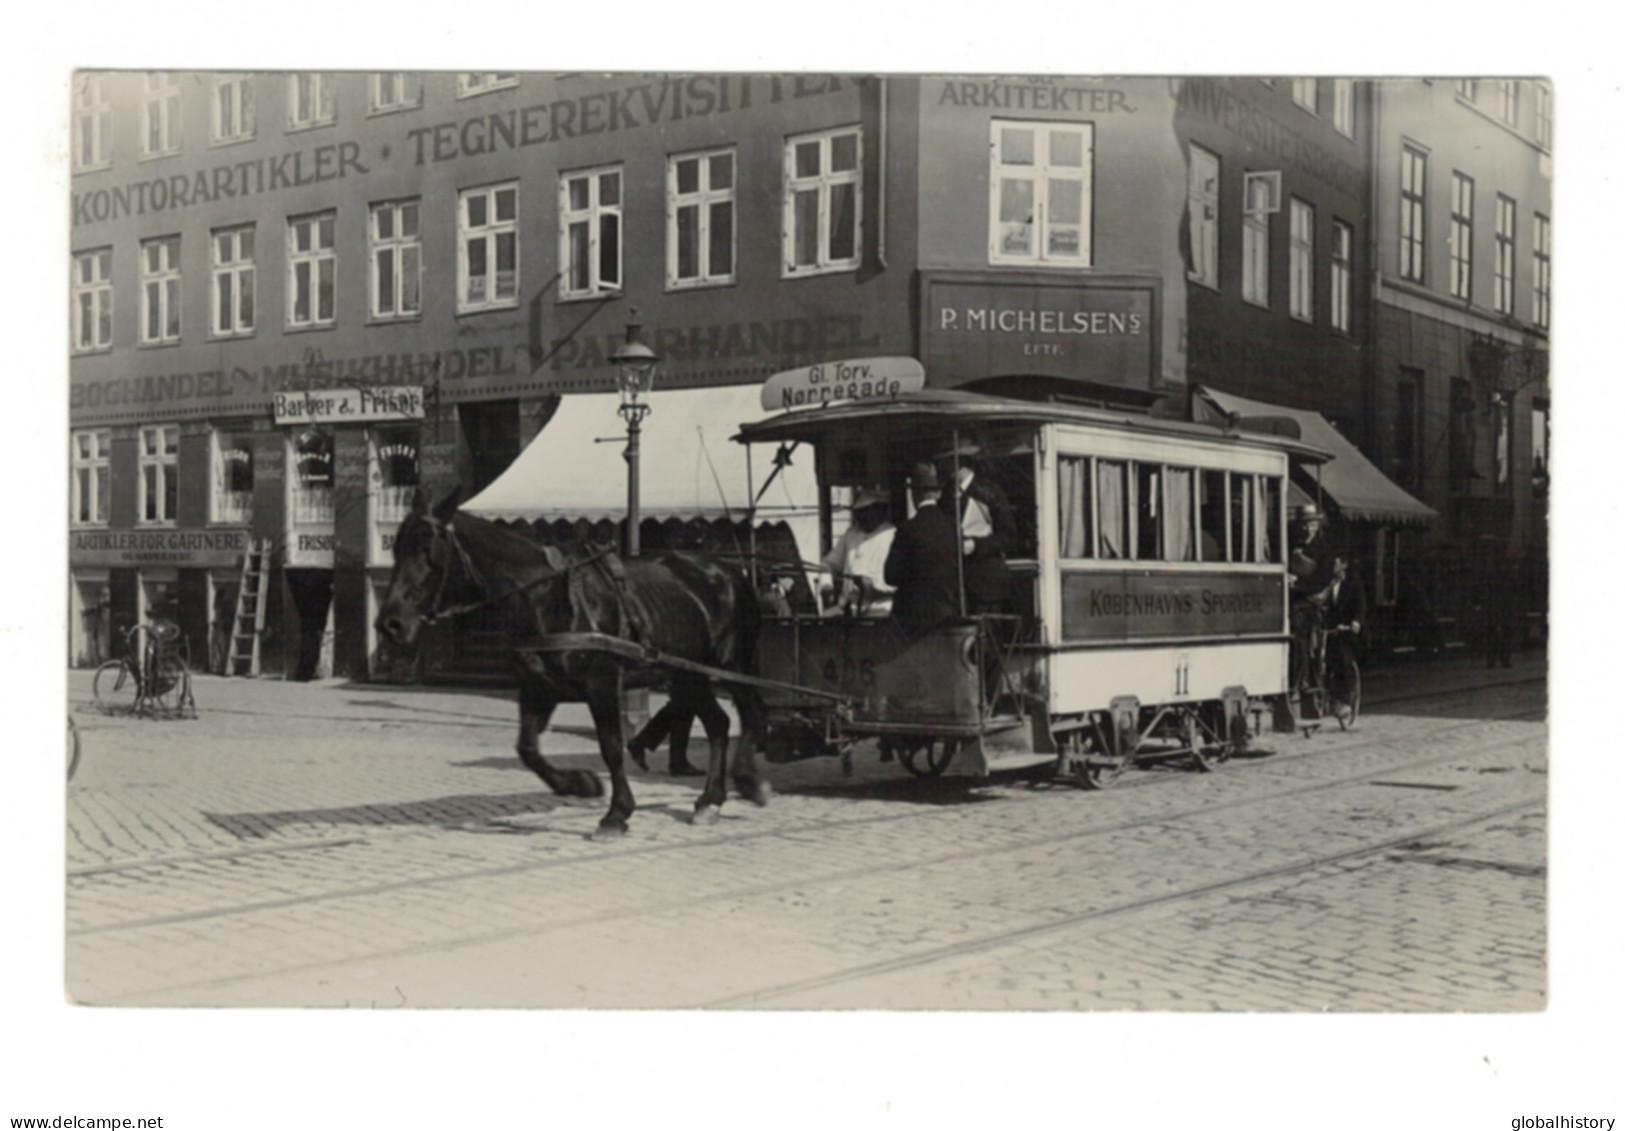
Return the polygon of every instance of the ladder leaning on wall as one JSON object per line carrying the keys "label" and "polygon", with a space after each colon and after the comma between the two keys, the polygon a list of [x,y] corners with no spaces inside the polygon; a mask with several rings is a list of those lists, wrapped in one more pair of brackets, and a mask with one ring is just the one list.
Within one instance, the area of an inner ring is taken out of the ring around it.
{"label": "ladder leaning on wall", "polygon": [[252,540],[244,556],[232,627],[232,635],[226,675],[259,676],[261,664],[261,642],[265,621],[267,568],[271,545],[269,540]]}

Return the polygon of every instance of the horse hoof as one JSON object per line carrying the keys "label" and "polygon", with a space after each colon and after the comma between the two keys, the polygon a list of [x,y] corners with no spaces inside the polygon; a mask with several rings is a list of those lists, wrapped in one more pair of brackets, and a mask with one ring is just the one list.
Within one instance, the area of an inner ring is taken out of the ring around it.
{"label": "horse hoof", "polygon": [[646,753],[636,747],[628,746],[627,752],[638,769],[646,772],[649,768]]}
{"label": "horse hoof", "polygon": [[560,792],[567,796],[587,798],[597,798],[604,795],[604,786],[598,777],[590,771],[577,770],[569,772],[563,783],[564,788]]}
{"label": "horse hoof", "polygon": [[772,787],[766,779],[741,776],[734,779],[734,785],[740,795],[760,807],[766,806],[770,801],[772,794]]}
{"label": "horse hoof", "polygon": [[720,820],[721,812],[720,807],[713,805],[705,805],[696,809],[692,815],[691,823],[697,826],[709,826],[714,825]]}
{"label": "horse hoof", "polygon": [[593,834],[588,838],[595,841],[617,840],[626,837],[628,830],[627,825],[623,822],[606,822],[600,824]]}

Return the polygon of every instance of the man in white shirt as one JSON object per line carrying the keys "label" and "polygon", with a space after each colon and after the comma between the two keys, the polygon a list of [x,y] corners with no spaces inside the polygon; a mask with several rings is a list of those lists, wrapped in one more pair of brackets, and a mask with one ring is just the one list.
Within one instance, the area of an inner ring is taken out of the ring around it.
{"label": "man in white shirt", "polygon": [[887,518],[889,499],[882,491],[859,490],[853,501],[851,525],[820,563],[826,613],[837,611],[868,617],[884,617],[890,615],[895,588],[884,581],[884,566],[897,530]]}

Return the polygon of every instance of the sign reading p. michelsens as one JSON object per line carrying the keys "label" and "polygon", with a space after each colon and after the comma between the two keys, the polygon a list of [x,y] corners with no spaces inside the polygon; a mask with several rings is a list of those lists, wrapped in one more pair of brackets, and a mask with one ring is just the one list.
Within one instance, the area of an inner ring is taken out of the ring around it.
{"label": "sign reading p. michelsens", "polygon": [[424,418],[424,396],[421,386],[376,386],[368,387],[279,392],[274,395],[273,412],[275,424],[288,424],[414,420]]}
{"label": "sign reading p. michelsens", "polygon": [[775,373],[762,385],[761,402],[764,410],[771,411],[851,401],[885,399],[924,388],[924,367],[913,357],[880,357],[823,363]]}

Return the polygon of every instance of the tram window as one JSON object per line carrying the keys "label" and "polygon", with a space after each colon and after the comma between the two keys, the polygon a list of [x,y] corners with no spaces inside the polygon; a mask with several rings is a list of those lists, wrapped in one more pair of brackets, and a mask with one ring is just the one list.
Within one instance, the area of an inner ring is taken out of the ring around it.
{"label": "tram window", "polygon": [[1101,460],[1097,465],[1097,488],[1099,539],[1099,556],[1104,559],[1121,559],[1128,557],[1129,509],[1130,498],[1128,466],[1125,462]]}
{"label": "tram window", "polygon": [[1135,463],[1136,502],[1136,550],[1135,557],[1140,560],[1158,560],[1162,559],[1162,531],[1163,509],[1161,495],[1162,468],[1157,465]]}
{"label": "tram window", "polygon": [[1259,481],[1262,500],[1259,512],[1261,541],[1263,554],[1260,560],[1272,563],[1279,563],[1283,561],[1280,533],[1281,529],[1281,479],[1277,476],[1260,476]]}
{"label": "tram window", "polygon": [[1194,476],[1192,468],[1166,468],[1165,499],[1166,518],[1165,533],[1166,558],[1172,561],[1190,561],[1195,559],[1194,520],[1193,512]]}
{"label": "tram window", "polygon": [[1253,475],[1231,473],[1230,477],[1231,551],[1231,560],[1248,562],[1257,560],[1254,538],[1254,515],[1255,503]]}
{"label": "tram window", "polygon": [[1094,556],[1094,533],[1093,494],[1090,476],[1091,459],[1085,457],[1061,457],[1059,461],[1059,491],[1060,519],[1059,556],[1064,559],[1090,558]]}
{"label": "tram window", "polygon": [[1198,481],[1200,490],[1199,507],[1200,539],[1200,557],[1202,561],[1222,562],[1228,560],[1225,515],[1225,473],[1221,471],[1202,470]]}

